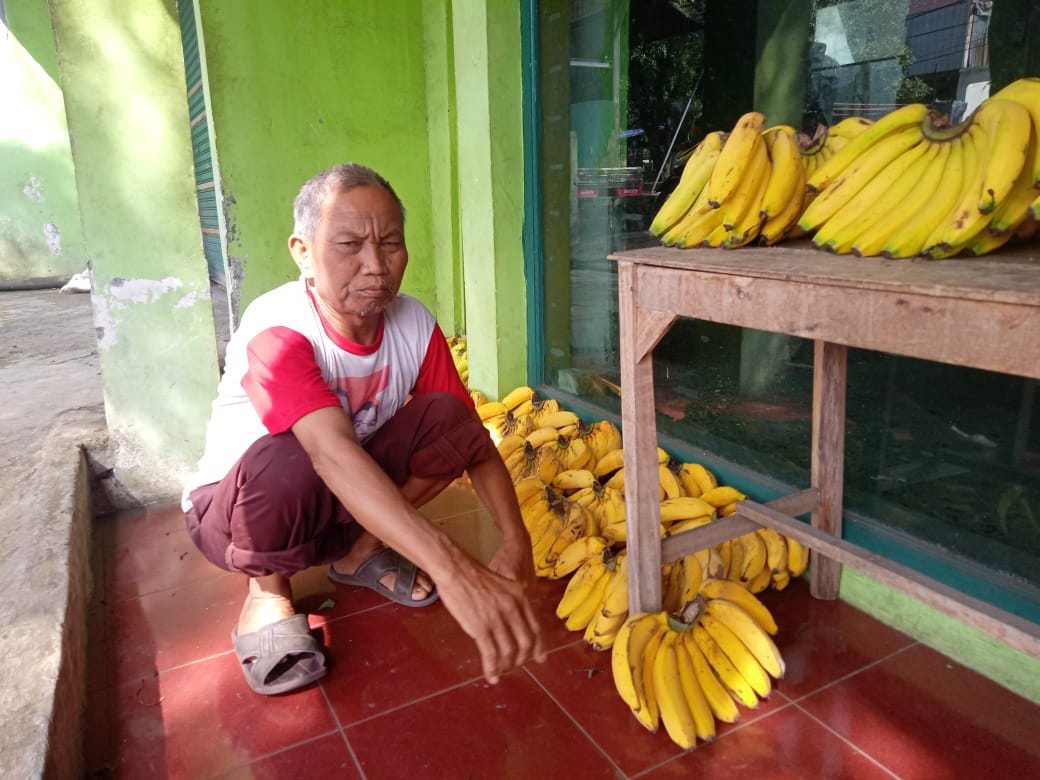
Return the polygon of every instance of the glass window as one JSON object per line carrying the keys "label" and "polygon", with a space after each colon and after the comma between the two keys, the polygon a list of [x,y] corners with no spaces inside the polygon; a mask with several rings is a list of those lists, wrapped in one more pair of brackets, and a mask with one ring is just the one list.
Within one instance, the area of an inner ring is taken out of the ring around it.
{"label": "glass window", "polygon": [[[852,115],[878,118],[901,104],[922,101],[960,121],[987,96],[991,76],[1003,67],[1002,83],[1029,73],[1014,71],[1037,58],[1035,39],[1021,38],[1021,26],[993,16],[994,3],[975,0],[864,0],[803,2],[804,18],[776,33],[771,3],[709,3],[691,0],[543,0],[538,3],[540,132],[545,345],[542,375],[548,387],[616,420],[620,410],[616,273],[609,252],[657,243],[646,230],[697,142],[710,130],[726,129],[761,100],[808,133]],[[980,578],[1009,598],[1000,605],[1036,619],[1040,609],[1040,394],[1031,380],[861,350],[849,350],[846,489],[849,535],[867,546],[893,545],[911,560],[919,553],[951,572]],[[809,480],[812,344],[798,338],[680,319],[654,351],[659,434],[681,450],[706,452],[763,486],[777,481],[800,488]],[[798,69],[785,93],[762,92],[763,73],[754,68],[770,45],[746,17],[749,10],[788,47],[784,67]],[[744,36],[724,34],[739,22]]]}

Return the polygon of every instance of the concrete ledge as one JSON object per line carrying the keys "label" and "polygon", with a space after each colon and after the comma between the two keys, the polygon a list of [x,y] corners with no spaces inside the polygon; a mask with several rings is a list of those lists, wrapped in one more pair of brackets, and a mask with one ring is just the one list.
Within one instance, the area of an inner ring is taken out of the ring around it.
{"label": "concrete ledge", "polygon": [[63,295],[56,290],[0,292],[0,315],[4,336],[0,359],[0,395],[6,400],[0,411],[0,571],[5,587],[0,592],[0,719],[0,778],[74,778],[82,776],[82,728],[86,683],[86,623],[91,588],[90,539],[94,508],[88,450],[104,451],[107,442],[98,359],[89,295]]}

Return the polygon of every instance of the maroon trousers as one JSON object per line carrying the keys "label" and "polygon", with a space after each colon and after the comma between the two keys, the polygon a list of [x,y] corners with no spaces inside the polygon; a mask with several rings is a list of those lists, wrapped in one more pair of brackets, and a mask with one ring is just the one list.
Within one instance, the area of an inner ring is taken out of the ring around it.
{"label": "maroon trousers", "polygon": [[[287,576],[314,565],[331,562],[343,557],[363,530],[316,473],[310,459],[294,435],[290,432],[258,438],[220,482],[199,487],[190,494],[193,507],[186,514],[187,529],[194,543],[208,560],[224,569],[261,577],[275,572]],[[364,444],[365,449],[399,487],[411,476],[449,482],[498,452],[479,419],[461,399],[449,393],[431,393],[416,396]]]}

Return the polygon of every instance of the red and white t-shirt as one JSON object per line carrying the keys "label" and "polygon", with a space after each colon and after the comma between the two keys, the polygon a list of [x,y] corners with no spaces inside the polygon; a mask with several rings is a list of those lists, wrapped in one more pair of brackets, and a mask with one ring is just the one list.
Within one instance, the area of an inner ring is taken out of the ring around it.
{"label": "red and white t-shirt", "polygon": [[452,391],[472,407],[472,401],[455,368],[447,342],[432,314],[418,299],[400,293],[382,315],[377,340],[371,345],[362,345],[343,338],[327,326],[302,278],[270,291],[252,302],[227,346],[224,371],[207,428],[205,449],[195,474],[188,480],[181,504],[190,508],[189,494],[194,488],[221,480],[253,442],[264,435],[286,432],[302,417],[318,409],[339,405],[350,415],[359,439],[366,440],[400,409],[410,395],[434,391]]}

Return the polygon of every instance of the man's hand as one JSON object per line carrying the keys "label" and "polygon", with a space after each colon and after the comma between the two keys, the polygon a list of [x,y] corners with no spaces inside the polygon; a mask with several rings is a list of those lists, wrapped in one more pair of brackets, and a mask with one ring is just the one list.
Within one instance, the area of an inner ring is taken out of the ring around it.
{"label": "man's hand", "polygon": [[455,571],[449,576],[435,579],[438,591],[445,606],[466,633],[474,639],[480,653],[484,677],[490,684],[496,684],[500,676],[532,659],[542,663],[546,656],[541,627],[527,599],[527,578],[514,578],[505,576],[482,566],[463,554]]}

